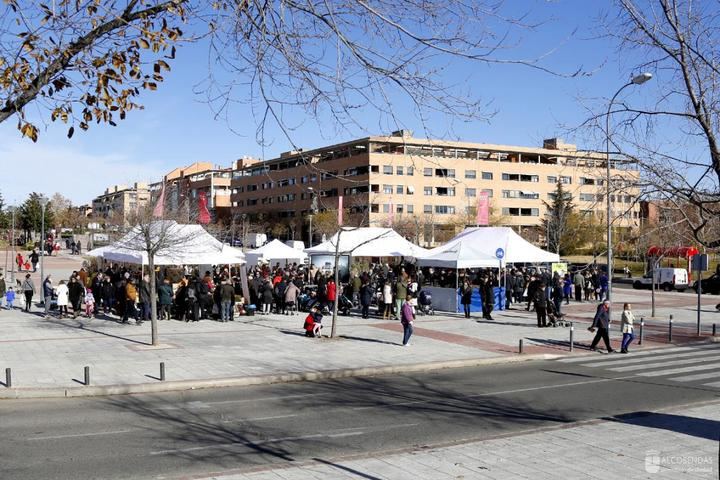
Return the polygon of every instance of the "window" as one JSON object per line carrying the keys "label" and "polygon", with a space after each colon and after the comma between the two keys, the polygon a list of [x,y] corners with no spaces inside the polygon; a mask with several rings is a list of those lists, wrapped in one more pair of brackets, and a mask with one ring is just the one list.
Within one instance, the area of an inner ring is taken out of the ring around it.
{"label": "window", "polygon": [[390,213],[390,204],[383,204],[383,213]]}
{"label": "window", "polygon": [[[377,165],[371,165],[370,168],[371,173],[379,173],[379,166]],[[377,213],[376,211],[375,213]]]}
{"label": "window", "polygon": [[371,204],[370,207],[371,207],[370,209],[371,213],[379,213],[379,205],[377,204]]}
{"label": "window", "polygon": [[491,189],[484,189],[480,192],[487,194],[488,197],[491,198],[493,197],[493,190]]}
{"label": "window", "polygon": [[435,170],[435,176],[447,178],[454,178],[455,176],[455,170],[453,169],[448,169],[438,168],[436,169]]}
{"label": "window", "polygon": [[555,184],[557,183],[557,177],[555,176],[547,176],[547,179],[548,183]]}
{"label": "window", "polygon": [[502,173],[502,180],[509,181],[533,182],[539,182],[539,175],[534,175],[518,174]]}
{"label": "window", "polygon": [[397,204],[396,207],[396,213],[403,213],[403,205],[401,204]]}
{"label": "window", "polygon": [[396,175],[402,176],[403,174],[404,176],[404,167],[402,166],[397,166],[396,169]]}
{"label": "window", "polygon": [[572,177],[568,176],[561,176],[560,179],[561,183],[564,184],[572,184]]}
{"label": "window", "polygon": [[394,174],[393,173],[393,169],[392,165],[384,165],[383,168],[383,174],[390,175]]}
{"label": "window", "polygon": [[413,214],[414,212],[414,206],[412,204],[408,204],[406,207],[406,210],[408,214]]}
{"label": "window", "polygon": [[406,175],[409,176],[413,176],[414,174],[414,167],[412,166],[408,166],[407,168]]}
{"label": "window", "polygon": [[436,187],[435,190],[435,194],[439,196],[455,196],[455,188],[453,187]]}
{"label": "window", "polygon": [[465,173],[465,178],[468,179],[476,179],[476,170],[466,170]]}
{"label": "window", "polygon": [[595,194],[584,193],[580,193],[579,196],[580,201],[593,202],[597,199]]}
{"label": "window", "polygon": [[539,208],[502,208],[502,215],[515,216],[539,216]]}
{"label": "window", "polygon": [[502,197],[505,198],[529,199],[539,199],[539,194],[535,192],[530,192],[519,190],[502,190]]}
{"label": "window", "polygon": [[370,187],[370,191],[376,193],[380,192],[379,191],[379,185],[377,184],[371,184]]}
{"label": "window", "polygon": [[430,205],[424,205],[424,213],[432,213],[432,206]]}
{"label": "window", "polygon": [[482,172],[482,179],[485,180],[493,180],[493,173],[491,172]]}
{"label": "window", "polygon": [[474,188],[466,188],[465,191],[465,196],[470,197],[475,197],[476,195],[476,189]]}
{"label": "window", "polygon": [[414,194],[415,191],[414,186],[410,185],[408,185],[406,191],[406,193],[410,195]]}
{"label": "window", "polygon": [[396,194],[402,195],[404,192],[404,185],[397,185],[396,188]]}
{"label": "window", "polygon": [[455,207],[453,206],[437,205],[435,207],[435,213],[438,214],[454,214],[455,212]]}
{"label": "window", "polygon": [[383,193],[386,194],[392,194],[393,192],[393,187],[394,186],[385,184],[384,186],[383,184]]}
{"label": "window", "polygon": [[588,178],[584,177],[580,177],[580,185],[595,185],[595,179]]}
{"label": "window", "polygon": [[629,195],[625,195],[624,198],[624,203],[632,203],[632,197]]}
{"label": "window", "polygon": [[430,196],[433,194],[432,189],[433,191],[432,187],[427,186],[425,187],[424,188],[424,195],[426,196]]}
{"label": "window", "polygon": [[431,177],[433,175],[433,171],[432,168],[424,168],[423,173],[423,175],[427,177]]}

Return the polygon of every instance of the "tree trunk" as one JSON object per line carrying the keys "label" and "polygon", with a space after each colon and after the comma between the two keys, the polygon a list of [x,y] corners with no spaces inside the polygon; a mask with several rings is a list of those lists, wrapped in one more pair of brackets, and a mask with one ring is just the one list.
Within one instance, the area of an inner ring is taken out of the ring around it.
{"label": "tree trunk", "polygon": [[338,308],[339,298],[341,291],[339,284],[339,251],[340,239],[342,231],[342,226],[338,231],[338,233],[335,250],[334,259],[335,270],[334,273],[334,279],[336,290],[335,300],[333,306],[331,329],[330,337],[333,338],[336,336],[337,319],[337,314]]}
{"label": "tree trunk", "polygon": [[157,290],[154,260],[154,255],[148,255],[148,265],[150,281],[150,294],[151,316],[151,342],[153,346],[159,346],[157,314],[157,296],[156,292]]}

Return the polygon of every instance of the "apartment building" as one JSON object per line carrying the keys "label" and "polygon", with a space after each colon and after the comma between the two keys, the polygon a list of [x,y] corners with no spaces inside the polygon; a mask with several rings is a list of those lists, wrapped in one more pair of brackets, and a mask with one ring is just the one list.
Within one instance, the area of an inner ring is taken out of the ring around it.
{"label": "apartment building", "polygon": [[135,183],[131,186],[121,185],[117,185],[107,188],[103,194],[92,200],[92,214],[100,218],[103,218],[115,224],[125,224],[130,213],[147,204],[150,199],[150,191],[147,183]]}
{"label": "apartment building", "polygon": [[216,166],[209,162],[197,162],[185,167],[176,168],[168,173],[163,180],[150,185],[151,201],[157,204],[164,182],[166,191],[165,205],[168,210],[173,211],[183,210],[188,211],[190,216],[197,207],[201,192],[205,194],[210,212],[218,219],[226,217],[230,214],[231,200],[231,180],[233,170],[246,168],[251,164],[259,160],[244,158],[234,162],[232,167],[224,168]]}
{"label": "apartment building", "polygon": [[[479,194],[487,191],[494,217],[506,225],[519,227],[538,227],[559,180],[571,195],[579,211],[600,220],[605,219],[606,158],[604,153],[578,150],[575,145],[563,143],[561,139],[548,139],[541,148],[412,138],[411,132],[401,131],[388,136],[374,136],[312,150],[287,152],[274,159],[249,164],[232,170],[232,212],[252,217],[258,214],[305,218],[310,213],[313,196],[317,196],[319,210],[337,210],[339,196],[344,196],[344,206],[352,217],[370,225],[391,225],[405,218],[423,225],[422,243],[431,244],[438,242],[436,232],[448,224],[473,223]],[[632,165],[612,157],[611,162],[613,219],[616,226],[633,228],[639,220],[636,183],[639,175]]]}

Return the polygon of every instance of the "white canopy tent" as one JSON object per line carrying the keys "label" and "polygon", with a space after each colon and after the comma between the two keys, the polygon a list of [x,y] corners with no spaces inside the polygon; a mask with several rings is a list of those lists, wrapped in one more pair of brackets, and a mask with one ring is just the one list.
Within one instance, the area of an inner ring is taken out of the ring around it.
{"label": "white canopy tent", "polygon": [[[417,263],[421,266],[432,266],[450,268],[463,268],[496,267],[510,263],[544,263],[559,262],[559,255],[541,249],[528,242],[509,227],[474,227],[466,229],[445,244],[429,251],[427,255],[421,258]],[[498,259],[498,252],[501,248],[503,257]]]}
{"label": "white canopy tent", "polygon": [[[201,225],[185,225],[170,221],[157,221],[150,225],[150,235],[153,243],[158,243],[162,236],[162,242],[165,246],[158,251],[154,257],[154,265],[208,265],[245,264],[245,257],[241,250],[224,244],[211,235]],[[140,228],[136,227],[119,240],[110,245],[89,251],[87,255],[101,257],[105,260],[110,261],[135,264],[148,265],[148,255],[144,250],[145,238]]]}
{"label": "white canopy tent", "polygon": [[349,228],[343,227],[340,231],[332,236],[329,240],[311,248],[305,249],[305,252],[311,255],[326,255],[335,254],[337,246],[339,255],[350,255],[354,257],[410,257],[419,258],[427,255],[429,251],[410,242],[390,228],[369,227],[357,228]]}
{"label": "white canopy tent", "polygon": [[303,263],[308,256],[305,252],[291,247],[276,239],[257,249],[251,250],[246,253],[246,260],[249,265],[255,265],[260,261],[265,261],[272,264],[276,262],[283,262],[286,264],[295,263]]}

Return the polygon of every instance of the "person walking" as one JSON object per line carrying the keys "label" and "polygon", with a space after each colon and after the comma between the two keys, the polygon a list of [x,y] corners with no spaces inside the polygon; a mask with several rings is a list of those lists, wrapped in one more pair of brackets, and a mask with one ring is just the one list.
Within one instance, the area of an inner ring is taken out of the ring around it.
{"label": "person walking", "polygon": [[563,296],[567,306],[570,304],[570,298],[572,294],[573,283],[570,277],[570,274],[566,273],[563,280]]}
{"label": "person walking", "polygon": [[31,312],[31,305],[33,296],[35,293],[35,286],[30,274],[28,273],[25,278],[21,285],[21,288],[24,294],[25,298],[25,305],[24,312]]}
{"label": "person walking", "polygon": [[110,276],[105,276],[102,286],[101,291],[103,311],[107,315],[111,313],[113,307],[115,296],[115,288],[113,284]]}
{"label": "person walking", "polygon": [[50,274],[48,274],[45,279],[42,286],[42,294],[44,301],[44,318],[48,318],[50,315],[50,309],[54,288],[52,284],[52,279]]}
{"label": "person walking", "polygon": [[58,315],[59,318],[63,318],[63,316],[68,316],[69,292],[68,288],[66,284],[65,280],[61,280],[56,290],[57,299]]}
{"label": "person walking", "polygon": [[623,336],[620,353],[625,354],[629,353],[628,347],[634,339],[634,315],[631,309],[631,305],[628,303],[624,303],[623,310],[621,317],[621,329]]}
{"label": "person walking", "polygon": [[601,338],[604,342],[608,353],[615,352],[611,347],[609,336],[609,327],[610,321],[609,312],[610,302],[606,300],[598,306],[592,325],[588,328],[592,332],[597,330],[596,334],[592,342],[590,349],[593,351],[598,351],[596,347]]}
{"label": "person walking", "polygon": [[470,311],[471,304],[472,298],[472,287],[466,279],[460,289],[461,303],[463,306],[464,314],[465,318],[471,318]]}
{"label": "person walking", "polygon": [[607,274],[603,273],[599,278],[599,284],[600,290],[598,300],[603,301],[607,300],[609,292],[608,291],[608,287],[609,283]]}
{"label": "person walking", "polygon": [[220,318],[222,322],[229,322],[232,318],[232,311],[234,303],[235,292],[233,287],[229,280],[226,279],[222,281],[220,288],[221,312]]}
{"label": "person walking", "polygon": [[488,276],[484,276],[479,288],[482,304],[483,318],[487,320],[493,320],[491,314],[493,310],[494,306],[494,289],[492,284]]}
{"label": "person walking", "polygon": [[537,324],[538,328],[542,328],[547,327],[547,306],[546,304],[547,300],[545,294],[545,285],[541,281],[537,288],[534,289],[532,299],[536,313],[537,319]]}
{"label": "person walking", "polygon": [[33,272],[37,272],[37,265],[39,262],[39,255],[36,249],[33,249],[29,256],[30,261],[32,265],[33,271]]}
{"label": "person walking", "polygon": [[575,296],[575,302],[582,302],[582,298],[585,287],[585,279],[581,272],[577,270],[573,278],[573,284]]}
{"label": "person walking", "polygon": [[403,339],[402,346],[410,346],[410,339],[413,333],[413,327],[415,316],[411,303],[410,302],[411,298],[408,294],[405,299],[401,306],[401,311],[400,309],[399,315],[401,318],[401,323],[403,326]]}
{"label": "person walking", "polygon": [[4,278],[2,274],[0,274],[0,308],[2,305],[2,299],[4,299],[6,291],[7,291],[7,286]]}
{"label": "person walking", "polygon": [[408,295],[407,285],[407,281],[402,275],[398,275],[395,285],[395,312],[398,319],[400,316],[400,311]]}

